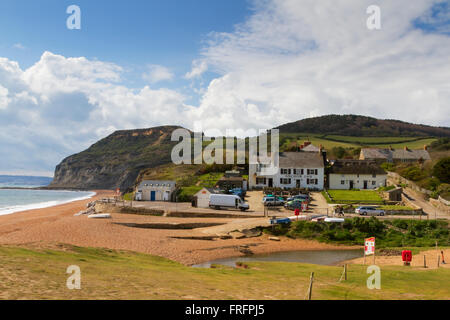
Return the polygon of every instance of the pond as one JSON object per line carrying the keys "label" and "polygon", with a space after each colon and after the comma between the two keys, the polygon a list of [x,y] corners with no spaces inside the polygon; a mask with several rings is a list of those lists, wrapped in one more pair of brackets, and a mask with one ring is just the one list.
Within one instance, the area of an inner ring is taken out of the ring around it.
{"label": "pond", "polygon": [[343,261],[363,257],[363,249],[355,250],[341,250],[301,251],[279,252],[267,254],[227,258],[219,259],[194,265],[191,267],[204,268],[210,268],[212,264],[229,266],[231,267],[235,267],[237,262],[285,262],[304,263],[322,265],[335,265]]}

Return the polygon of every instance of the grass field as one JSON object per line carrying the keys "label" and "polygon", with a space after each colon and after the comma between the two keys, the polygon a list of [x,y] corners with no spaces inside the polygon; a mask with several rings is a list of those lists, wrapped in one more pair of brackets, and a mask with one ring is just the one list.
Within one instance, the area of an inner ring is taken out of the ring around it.
{"label": "grass field", "polygon": [[383,200],[380,195],[376,191],[366,190],[355,191],[351,190],[328,190],[328,192],[333,199],[326,199],[331,201],[333,203],[341,203],[343,204],[348,203],[359,204],[357,203],[383,204]]}
{"label": "grass field", "polygon": [[305,141],[311,141],[311,143],[317,146],[322,145],[328,150],[330,150],[335,147],[351,148],[372,147],[386,148],[390,146],[394,148],[403,148],[406,146],[411,149],[422,149],[424,145],[429,145],[438,139],[434,138],[412,137],[356,137],[346,136],[326,135],[322,135],[302,133],[297,134],[281,134],[281,141],[284,143],[279,147],[282,148],[296,142],[300,145]]}
{"label": "grass field", "polygon": [[[0,299],[178,299],[217,299],[221,300],[236,299],[240,300],[255,299],[305,299],[311,271],[316,273],[312,299],[450,299],[450,269],[423,270],[403,267],[381,267],[381,290],[369,290],[366,285],[368,275],[364,266],[350,265],[348,271],[348,281],[339,282],[343,268],[292,263],[248,263],[249,269],[235,269],[224,267],[209,269],[190,268],[162,258],[136,253],[66,246],[61,246],[52,250],[9,247],[0,247]],[[78,265],[81,270],[81,290],[68,290],[65,284],[69,275],[65,273],[69,265]]]}

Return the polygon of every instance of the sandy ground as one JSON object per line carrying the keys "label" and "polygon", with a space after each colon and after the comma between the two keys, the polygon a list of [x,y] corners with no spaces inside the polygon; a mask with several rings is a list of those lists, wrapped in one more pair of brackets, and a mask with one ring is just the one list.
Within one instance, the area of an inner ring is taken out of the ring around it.
{"label": "sandy ground", "polygon": [[234,219],[210,218],[173,218],[118,214],[112,214],[112,219],[105,220],[97,219],[89,219],[85,216],[74,217],[74,214],[85,209],[88,202],[112,195],[112,191],[96,191],[97,195],[93,199],[84,200],[49,208],[33,210],[8,215],[0,216],[0,245],[27,245],[52,246],[58,243],[63,243],[88,247],[97,247],[121,250],[128,250],[162,256],[189,265],[216,259],[244,255],[238,250],[246,245],[255,254],[283,251],[306,250],[348,249],[352,247],[330,245],[307,240],[294,240],[282,238],[280,242],[272,241],[265,235],[255,238],[220,240],[194,240],[178,239],[173,237],[202,236],[206,235],[201,229],[195,230],[171,230],[139,228],[122,225],[131,223],[135,224],[156,223],[230,223]]}
{"label": "sandy ground", "polygon": [[[440,261],[439,267],[444,268],[450,268],[450,249],[443,249],[444,252],[445,264],[442,263],[441,249],[437,250],[433,249],[435,250],[430,250],[421,252],[413,256],[411,264],[411,267],[424,269],[424,255],[425,258],[427,269],[436,269],[438,266],[438,256],[441,256],[439,261]],[[375,256],[375,265],[388,265],[399,266],[403,265],[402,256]],[[355,264],[364,264],[364,258],[358,258],[342,263]],[[370,265],[374,264],[373,256],[369,256],[371,257],[366,257],[366,265]]]}

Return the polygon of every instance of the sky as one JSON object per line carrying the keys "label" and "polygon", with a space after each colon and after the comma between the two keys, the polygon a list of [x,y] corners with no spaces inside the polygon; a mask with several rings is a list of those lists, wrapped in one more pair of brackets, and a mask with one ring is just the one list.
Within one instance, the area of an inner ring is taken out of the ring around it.
{"label": "sky", "polygon": [[[52,175],[56,165],[67,156],[82,151],[98,140],[117,130],[151,127],[161,125],[179,125],[192,129],[214,130],[222,134],[227,130],[268,129],[287,122],[328,114],[358,114],[440,126],[450,126],[450,6],[448,0],[328,0],[182,0],[151,1],[147,0],[110,1],[102,0],[1,0],[0,6],[0,174]],[[81,29],[68,29],[66,22],[70,15],[66,11],[70,5],[77,5],[81,12]],[[380,29],[371,30],[366,26],[371,14],[366,11],[371,4],[380,7]]]}

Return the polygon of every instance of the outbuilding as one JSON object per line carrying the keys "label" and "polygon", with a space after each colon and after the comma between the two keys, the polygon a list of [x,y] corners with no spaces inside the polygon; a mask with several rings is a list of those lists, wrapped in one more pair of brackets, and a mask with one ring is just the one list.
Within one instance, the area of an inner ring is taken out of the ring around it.
{"label": "outbuilding", "polygon": [[143,180],[139,185],[137,189],[136,195],[135,199],[142,201],[172,201],[173,199],[174,192],[176,189],[176,181],[169,181],[147,180]]}
{"label": "outbuilding", "polygon": [[210,195],[213,194],[218,194],[222,193],[218,190],[210,188],[204,188],[197,192],[194,196],[192,204],[194,207],[203,208],[209,208]]}

